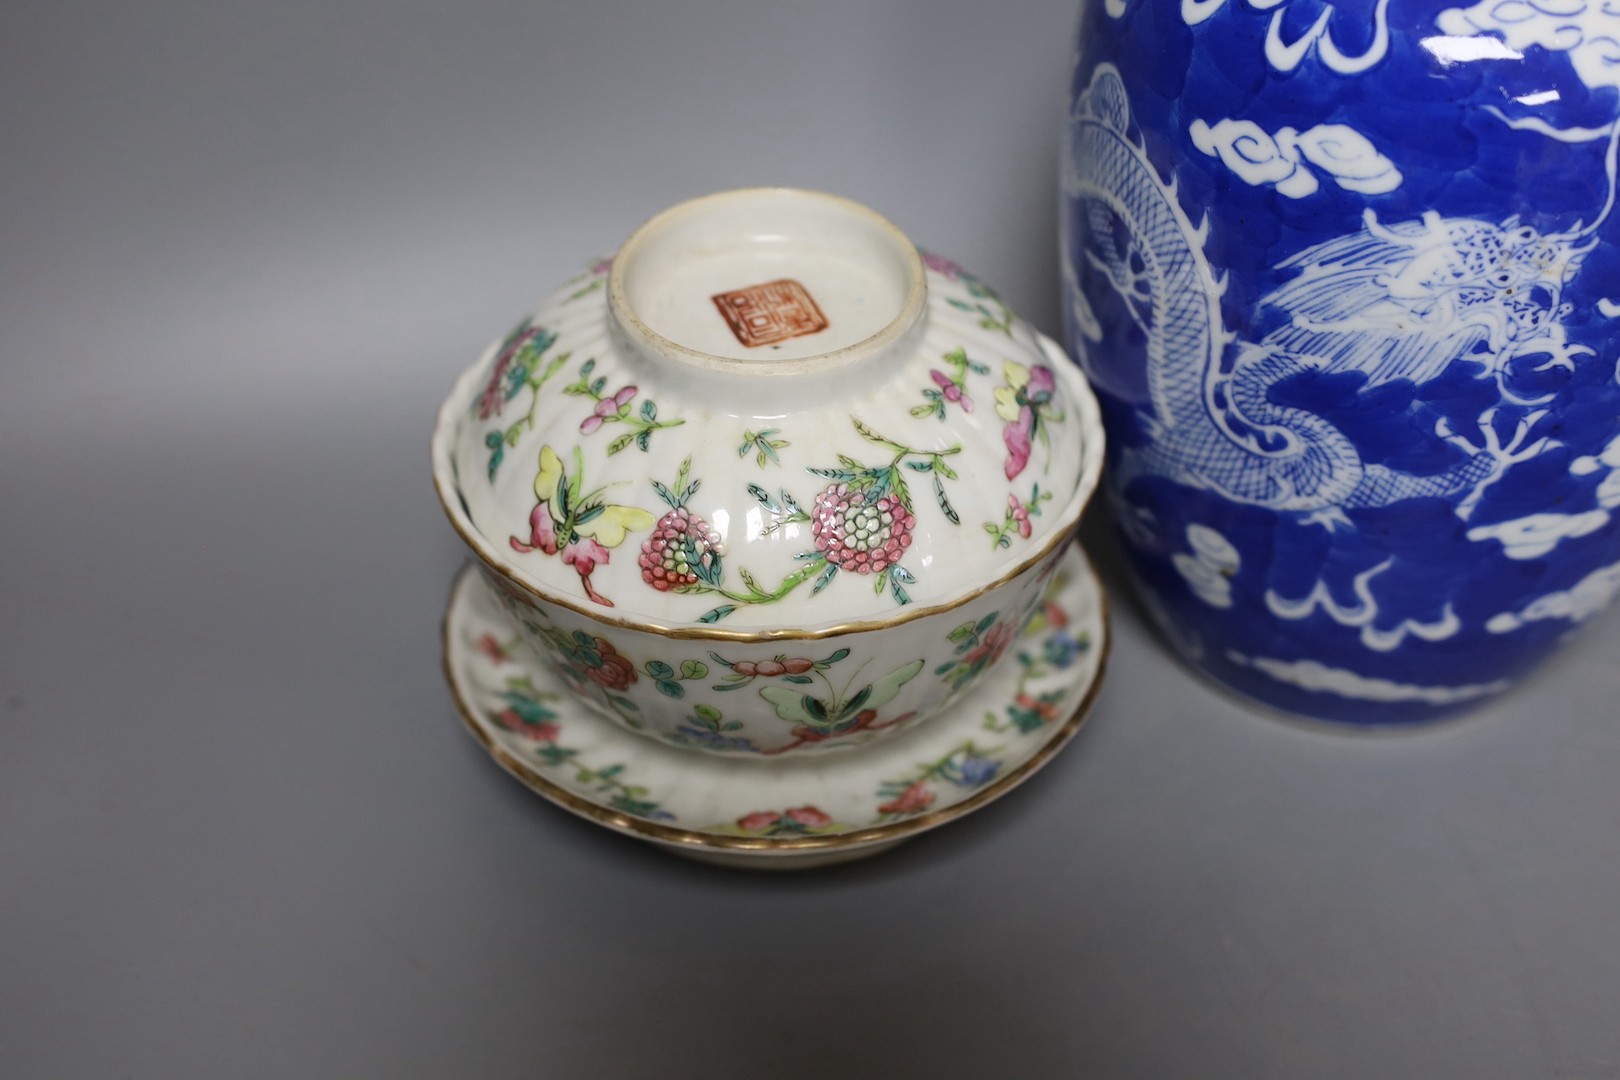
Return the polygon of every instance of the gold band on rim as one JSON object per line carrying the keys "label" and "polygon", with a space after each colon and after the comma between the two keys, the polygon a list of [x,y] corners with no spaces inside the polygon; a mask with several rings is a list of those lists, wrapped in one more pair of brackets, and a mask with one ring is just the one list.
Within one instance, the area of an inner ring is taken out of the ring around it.
{"label": "gold band on rim", "polygon": [[490,737],[473,714],[450,663],[450,617],[463,576],[459,571],[441,624],[442,668],[462,724],[498,766],[536,793],[576,815],[609,828],[663,844],[730,852],[781,853],[834,850],[902,839],[929,830],[975,810],[1012,790],[1045,764],[1073,738],[1086,721],[1104,680],[1113,644],[1108,595],[1083,551],[1081,564],[1096,593],[1101,633],[1095,675],[1071,717],[1028,760],[960,803],[899,822],[834,835],[785,839],[735,837],[663,825],[608,809],[580,797],[553,782]]}

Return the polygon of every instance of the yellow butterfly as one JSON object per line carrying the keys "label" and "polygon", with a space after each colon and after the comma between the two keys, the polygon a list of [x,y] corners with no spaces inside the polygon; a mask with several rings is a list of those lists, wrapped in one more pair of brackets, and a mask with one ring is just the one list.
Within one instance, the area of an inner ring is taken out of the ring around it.
{"label": "yellow butterfly", "polygon": [[549,444],[541,447],[534,487],[537,502],[530,516],[530,537],[526,540],[511,536],[511,546],[522,553],[539,550],[548,555],[562,554],[564,562],[576,569],[586,593],[594,602],[611,607],[613,603],[591,586],[590,575],[597,564],[609,562],[609,549],[621,545],[630,532],[652,528],[654,515],[639,508],[610,504],[601,496],[605,488],[583,492],[584,463],[579,448],[574,448],[571,477],[559,456]]}

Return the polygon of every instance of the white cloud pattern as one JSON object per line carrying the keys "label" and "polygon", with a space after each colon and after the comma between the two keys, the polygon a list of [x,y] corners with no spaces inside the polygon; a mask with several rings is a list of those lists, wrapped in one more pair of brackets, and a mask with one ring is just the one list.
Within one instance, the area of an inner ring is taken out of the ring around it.
{"label": "white cloud pattern", "polygon": [[1620,593],[1620,563],[1615,563],[1592,572],[1569,589],[1552,592],[1540,596],[1516,613],[1505,612],[1492,617],[1486,625],[1490,632],[1498,634],[1510,633],[1531,622],[1560,618],[1579,624],[1604,610]]}
{"label": "white cloud pattern", "polygon": [[1217,531],[1206,526],[1194,524],[1187,527],[1186,536],[1194,554],[1178,553],[1172,557],[1173,566],[1187,582],[1190,589],[1203,601],[1213,607],[1226,609],[1232,606],[1230,579],[1241,566],[1241,558],[1236,548]]}
{"label": "white cloud pattern", "polygon": [[1308,690],[1332,693],[1350,699],[1385,702],[1419,702],[1431,705],[1446,705],[1492,695],[1506,689],[1510,684],[1508,680],[1452,686],[1410,684],[1365,676],[1347,669],[1331,667],[1312,660],[1283,661],[1279,659],[1262,657],[1251,658],[1235,652],[1228,652],[1227,657],[1234,662],[1252,667],[1279,681]]}
{"label": "white cloud pattern", "polygon": [[1211,126],[1202,120],[1195,120],[1188,131],[1193,142],[1203,153],[1217,157],[1243,180],[1253,186],[1271,185],[1288,198],[1302,199],[1320,190],[1320,181],[1308,165],[1328,175],[1342,188],[1366,195],[1386,194],[1398,188],[1404,178],[1394,163],[1382,155],[1367,138],[1353,128],[1342,124],[1317,125],[1303,132],[1285,126],[1272,135],[1251,121],[1226,118]]}

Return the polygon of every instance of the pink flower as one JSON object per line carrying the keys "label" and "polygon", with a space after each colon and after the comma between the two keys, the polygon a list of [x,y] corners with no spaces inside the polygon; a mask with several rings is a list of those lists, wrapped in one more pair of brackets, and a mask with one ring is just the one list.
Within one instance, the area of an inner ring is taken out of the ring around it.
{"label": "pink flower", "polygon": [[756,811],[738,819],[737,824],[742,830],[749,832],[761,832],[776,824],[781,815],[775,811]]}
{"label": "pink flower", "polygon": [[1032,524],[1029,517],[1029,512],[1019,501],[1016,496],[1009,494],[1009,512],[1013,520],[1017,525],[1017,530],[1020,536],[1027,539],[1032,535]]}
{"label": "pink flower", "polygon": [[786,811],[786,816],[801,825],[811,828],[823,827],[832,823],[832,818],[814,806],[806,806]]}
{"label": "pink flower", "polygon": [[1049,600],[1044,606],[1044,617],[1046,625],[1051,628],[1060,630],[1068,626],[1069,620],[1068,615],[1060,605]]}
{"label": "pink flower", "polygon": [[966,665],[988,665],[1000,657],[1013,637],[1012,627],[1007,622],[1003,621],[995,624],[980,643],[963,657],[960,663]]}
{"label": "pink flower", "polygon": [[941,371],[934,369],[930,371],[930,377],[940,389],[943,396],[946,400],[959,403],[965,412],[972,413],[973,407],[973,400],[964,393],[962,387]]}
{"label": "pink flower", "polygon": [[636,396],[638,389],[635,385],[626,385],[611,397],[599,400],[594,407],[593,414],[580,423],[580,432],[588,435],[600,428],[607,419],[616,415],[624,405]]}
{"label": "pink flower", "polygon": [[893,814],[909,814],[918,813],[928,808],[935,800],[935,793],[927,787],[924,781],[918,781],[912,784],[894,799],[877,807],[880,813]]}
{"label": "pink flower", "polygon": [[494,720],[503,728],[537,742],[554,742],[560,733],[559,725],[551,722],[544,722],[532,724],[525,721],[517,711],[509,708],[493,716]]}
{"label": "pink flower", "polygon": [[1027,466],[1031,450],[1031,436],[1034,420],[1033,411],[1026,405],[1020,411],[1017,421],[1004,425],[1003,440],[1009,454],[1004,464],[1004,471],[1008,480],[1015,479]]}
{"label": "pink flower", "polygon": [[507,660],[506,652],[494,636],[490,634],[484,634],[478,639],[476,646],[492,663],[499,664]]}
{"label": "pink flower", "polygon": [[1030,378],[1025,391],[1028,399],[1032,404],[1041,405],[1050,401],[1055,389],[1055,372],[1047,365],[1037,365],[1031,370]]}
{"label": "pink flower", "polygon": [[922,260],[927,267],[954,281],[961,274],[961,267],[953,261],[933,253],[927,252],[920,252]]}
{"label": "pink flower", "polygon": [[512,361],[523,347],[538,336],[539,331],[531,327],[509,340],[501,352],[494,367],[489,381],[480,399],[479,412],[480,419],[487,420],[493,415],[500,415],[505,399],[502,389],[502,382]]}
{"label": "pink flower", "polygon": [[593,265],[590,271],[592,275],[602,275],[608,273],[612,267],[613,261],[613,257],[608,257],[599,260]]}
{"label": "pink flower", "polygon": [[530,516],[531,538],[526,544],[515,536],[509,538],[510,545],[519,552],[528,552],[539,549],[548,555],[555,555],[558,550],[558,544],[555,523],[549,511],[547,502],[542,500],[537,503]]}
{"label": "pink flower", "polygon": [[914,517],[904,507],[897,495],[891,492],[869,503],[867,490],[851,490],[846,483],[837,483],[826,488],[817,494],[811,522],[811,531],[816,546],[833,566],[864,574],[881,572],[897,562],[911,544]]}
{"label": "pink flower", "polygon": [[597,564],[607,564],[609,560],[609,551],[592,537],[584,537],[569,544],[562,549],[562,558],[564,563],[573,567],[579,575],[587,596],[595,602],[604,606],[613,607],[612,601],[596,592],[590,583],[590,575]]}

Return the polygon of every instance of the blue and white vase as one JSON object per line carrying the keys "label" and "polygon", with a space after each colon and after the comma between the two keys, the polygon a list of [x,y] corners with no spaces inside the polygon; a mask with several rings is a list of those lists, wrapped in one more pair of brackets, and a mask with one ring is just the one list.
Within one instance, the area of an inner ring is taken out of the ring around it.
{"label": "blue and white vase", "polygon": [[1101,396],[1110,442],[1110,496],[1145,602],[1170,641],[1196,667],[1237,692],[1291,713],[1364,724],[1424,721],[1477,705],[1510,686],[1620,592],[1620,215],[1616,210],[1616,147],[1620,132],[1620,13],[1597,0],[1489,0],[1466,7],[1432,0],[1089,0],[1082,16],[1063,169],[1063,243],[1069,341]]}

